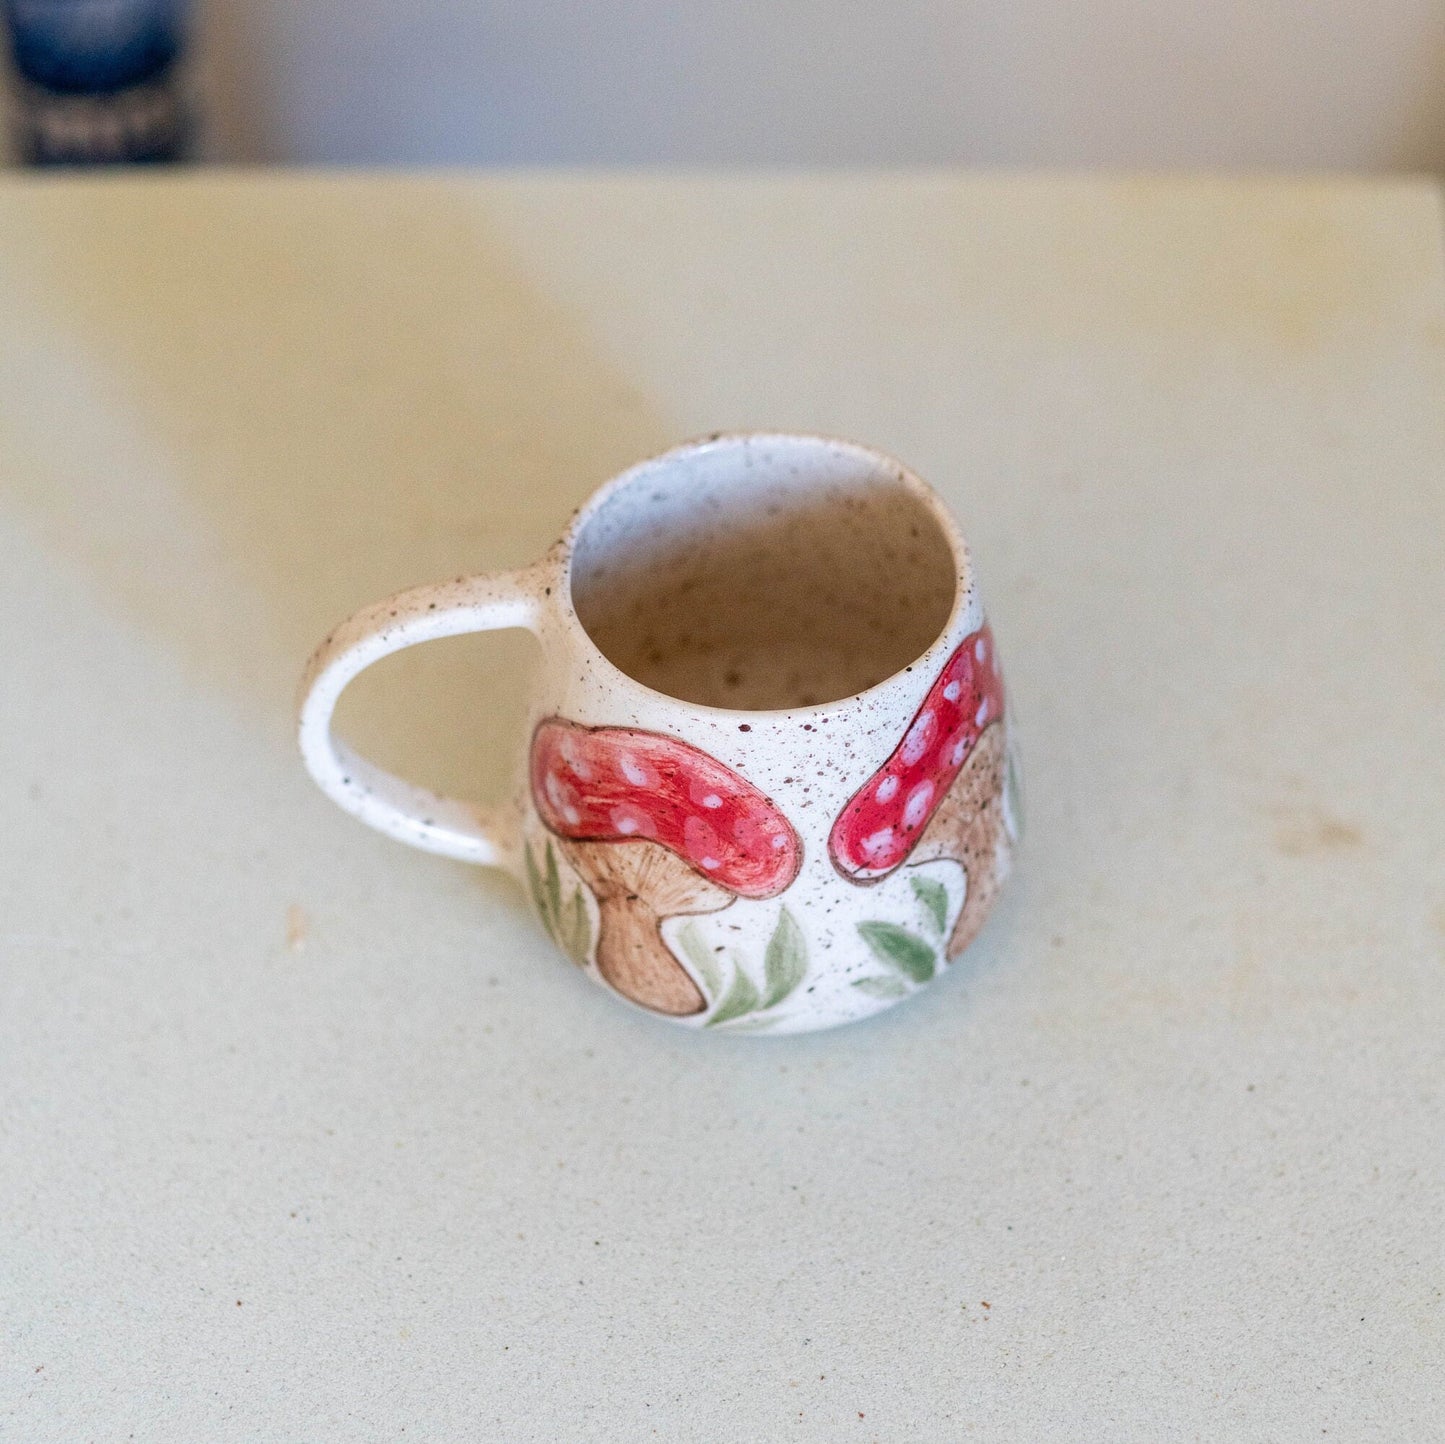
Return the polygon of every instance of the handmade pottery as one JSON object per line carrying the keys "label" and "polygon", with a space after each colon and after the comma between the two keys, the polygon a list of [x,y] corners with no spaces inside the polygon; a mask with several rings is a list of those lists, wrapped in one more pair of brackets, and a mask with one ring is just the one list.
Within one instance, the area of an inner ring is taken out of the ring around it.
{"label": "handmade pottery", "polygon": [[[341,807],[404,843],[516,874],[551,937],[589,976],[645,1009],[692,1027],[785,1033],[831,1027],[888,1008],[936,976],[976,935],[1009,868],[1020,822],[1002,675],[963,539],[935,493],[897,462],[860,445],[814,437],[763,434],[711,437],[640,464],[597,491],[539,563],[514,573],[457,579],[403,593],[358,614],[326,639],[308,665],[300,711],[300,747],[313,778]],[[514,796],[494,808],[437,797],[378,770],[331,735],[332,710],[349,679],[391,651],[444,636],[508,627],[530,628],[543,652]]]}

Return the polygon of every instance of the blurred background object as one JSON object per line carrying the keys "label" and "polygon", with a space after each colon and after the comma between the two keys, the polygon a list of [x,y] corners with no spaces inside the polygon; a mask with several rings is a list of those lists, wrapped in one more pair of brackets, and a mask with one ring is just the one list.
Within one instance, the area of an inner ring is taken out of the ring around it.
{"label": "blurred background object", "polygon": [[1445,161],[1445,7],[1436,0],[1229,0],[1205,6],[1183,0],[796,0],[615,0],[610,4],[432,0],[197,0],[196,39],[205,117],[203,156],[230,162],[388,164],[956,165],[1439,169]]}
{"label": "blurred background object", "polygon": [[189,126],[180,65],[188,0],[3,0],[13,64],[11,118],[16,155],[24,162],[39,165],[88,165],[178,160],[184,152]]}

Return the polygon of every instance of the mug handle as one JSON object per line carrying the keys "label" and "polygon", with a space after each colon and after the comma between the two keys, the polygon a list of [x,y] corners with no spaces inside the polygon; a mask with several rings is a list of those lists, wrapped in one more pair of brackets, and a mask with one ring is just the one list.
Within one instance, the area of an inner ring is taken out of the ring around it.
{"label": "mug handle", "polygon": [[484,806],[441,796],[402,780],[371,763],[334,737],[331,725],[336,704],[349,681],[378,660],[411,645],[455,635],[520,627],[538,634],[541,611],[534,568],[515,572],[469,577],[410,589],[358,612],[327,637],[309,660],[301,683],[298,710],[298,740],[306,768],[325,794],[351,815],[399,841],[443,856],[514,871],[520,829],[505,807]]}

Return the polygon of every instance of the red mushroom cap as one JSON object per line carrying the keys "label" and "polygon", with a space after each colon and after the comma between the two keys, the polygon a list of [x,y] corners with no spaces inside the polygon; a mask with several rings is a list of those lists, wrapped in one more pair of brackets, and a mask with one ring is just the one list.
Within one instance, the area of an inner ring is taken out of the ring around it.
{"label": "red mushroom cap", "polygon": [[554,717],[540,723],[533,737],[530,784],[538,810],[547,827],[564,838],[587,841],[655,841],[676,854],[699,874],[735,894],[754,899],[772,897],[790,885],[801,865],[801,843],[791,824],[762,792],[711,756],[684,742],[659,734],[621,727],[589,728]]}
{"label": "red mushroom cap", "polygon": [[988,624],[968,636],[950,658],[912,720],[900,743],[878,772],[847,802],[830,833],[829,852],[838,871],[858,881],[879,879],[901,864],[912,850],[984,728],[1003,716],[1004,692]]}

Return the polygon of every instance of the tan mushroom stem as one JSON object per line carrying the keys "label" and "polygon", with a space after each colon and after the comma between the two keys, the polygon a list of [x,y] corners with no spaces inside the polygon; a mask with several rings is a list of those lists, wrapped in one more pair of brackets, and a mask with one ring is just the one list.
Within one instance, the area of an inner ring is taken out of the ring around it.
{"label": "tan mushroom stem", "polygon": [[735,895],[707,880],[669,849],[652,841],[577,841],[563,838],[558,843],[571,864],[590,887],[599,906],[599,931],[595,957],[598,971],[613,988],[641,1006],[675,1017],[704,1012],[706,999],[661,936],[661,924],[666,917],[716,912],[731,903]]}
{"label": "tan mushroom stem", "polygon": [[951,787],[938,806],[909,858],[909,866],[945,859],[961,864],[966,880],[965,900],[946,945],[948,958],[956,958],[976,936],[1007,874],[1008,846],[1004,820],[1003,792],[1006,763],[1005,728],[996,722],[983,730]]}

